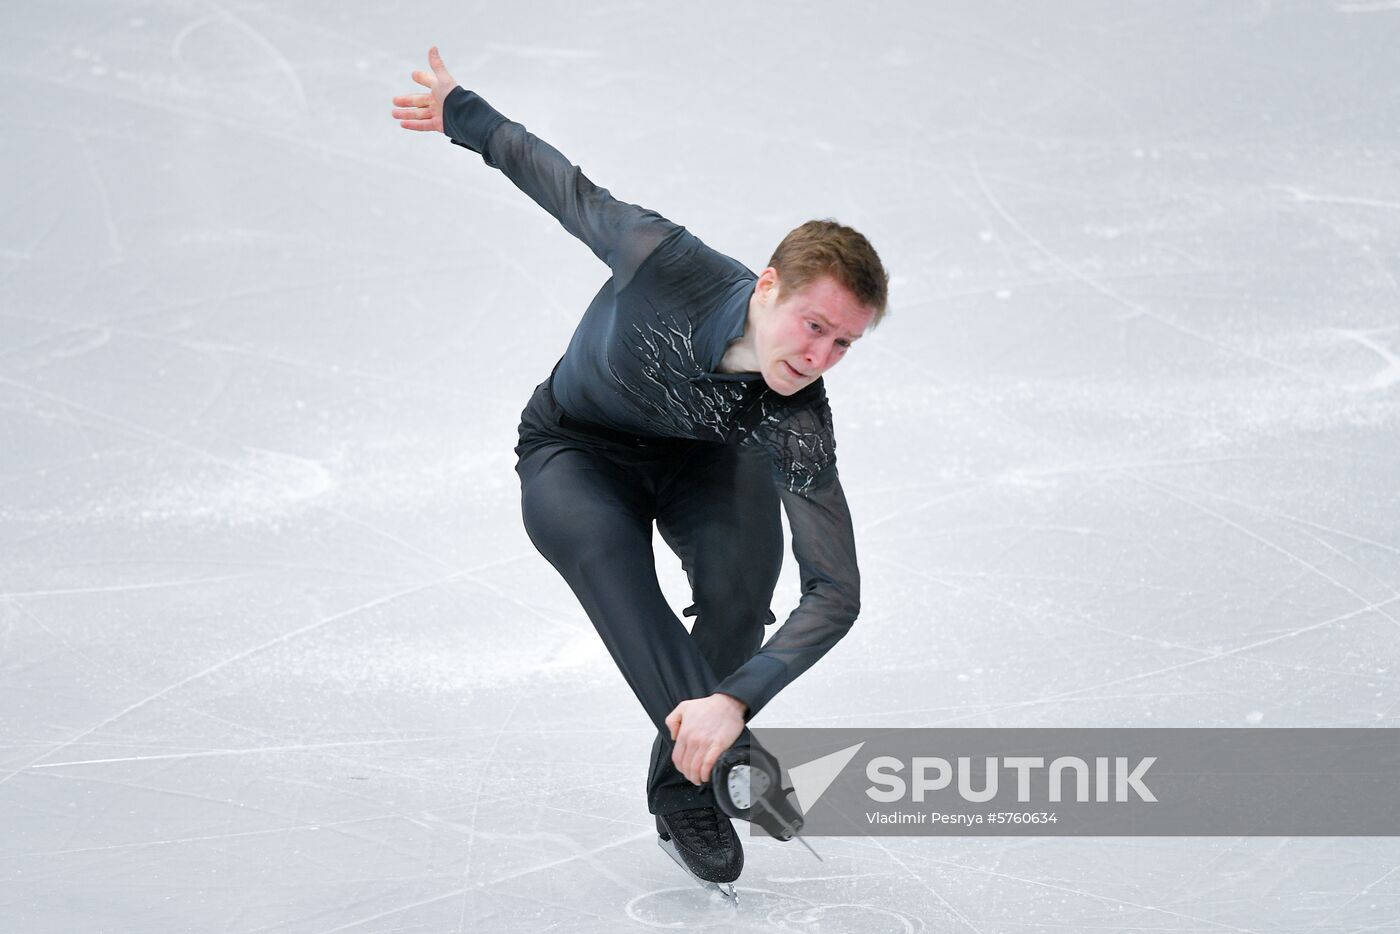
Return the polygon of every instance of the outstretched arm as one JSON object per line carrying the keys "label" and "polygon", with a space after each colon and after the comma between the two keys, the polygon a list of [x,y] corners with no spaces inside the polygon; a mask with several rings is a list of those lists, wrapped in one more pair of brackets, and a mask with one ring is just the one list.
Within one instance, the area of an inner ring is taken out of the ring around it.
{"label": "outstretched arm", "polygon": [[557,219],[566,230],[585,243],[613,271],[616,290],[624,289],[641,263],[663,239],[681,228],[651,210],[615,199],[607,189],[598,187],[554,148],[495,110],[482,97],[457,85],[434,47],[428,54],[432,73],[414,71],[411,77],[430,92],[396,97],[394,115],[405,129],[443,132],[456,144],[481,154],[487,164],[502,171],[513,183]]}

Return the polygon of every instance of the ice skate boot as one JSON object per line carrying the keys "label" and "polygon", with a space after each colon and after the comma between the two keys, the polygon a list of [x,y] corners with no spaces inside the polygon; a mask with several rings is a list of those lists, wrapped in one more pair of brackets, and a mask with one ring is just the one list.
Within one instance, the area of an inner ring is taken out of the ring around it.
{"label": "ice skate boot", "polygon": [[726,816],[712,807],[699,807],[655,815],[660,846],[689,874],[704,887],[717,891],[728,898],[737,898],[733,883],[742,871],[744,858],[739,836]]}
{"label": "ice skate boot", "polygon": [[817,858],[822,859],[798,834],[803,825],[803,818],[795,803],[792,788],[783,786],[780,767],[775,759],[753,741],[748,748],[732,747],[721,755],[714,768],[711,779],[712,790],[721,810],[730,816],[756,823],[775,839],[785,841],[796,838]]}

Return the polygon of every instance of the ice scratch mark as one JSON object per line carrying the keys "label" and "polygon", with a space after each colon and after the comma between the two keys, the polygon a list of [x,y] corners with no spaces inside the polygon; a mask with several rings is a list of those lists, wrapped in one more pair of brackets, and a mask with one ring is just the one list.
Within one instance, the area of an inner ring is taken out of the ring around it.
{"label": "ice scratch mark", "polygon": [[173,38],[170,49],[171,58],[179,65],[190,66],[183,56],[183,46],[190,35],[207,24],[215,20],[225,20],[240,30],[270,55],[276,68],[287,77],[303,112],[309,109],[305,89],[294,67],[270,40],[246,21],[223,7],[189,24]]}
{"label": "ice scratch mark", "polygon": [[295,500],[312,499],[330,490],[335,484],[330,471],[317,461],[283,451],[279,451],[243,444],[243,450],[256,454],[261,454],[275,459],[280,458],[304,468],[309,473],[310,481],[302,484],[295,490]]}
{"label": "ice scratch mark", "polygon": [[990,479],[967,484],[961,488],[927,498],[912,506],[905,506],[863,524],[858,529],[863,536],[872,530],[892,521],[908,522],[913,516],[926,510],[958,498],[981,491],[993,484]]}
{"label": "ice scratch mark", "polygon": [[[924,577],[949,589],[960,595],[991,602],[1022,614],[1045,611],[1045,607],[1035,607],[999,597],[993,592],[983,592],[958,586],[952,579],[991,580],[1061,580],[1070,582],[1078,579],[1015,574],[1003,575],[980,573],[945,573],[939,578],[925,572]],[[1092,618],[1079,613],[1061,613],[1057,611],[1054,618],[1068,626],[1075,626],[1110,635],[1128,642],[1140,643],[1155,649],[1168,649],[1199,656],[1203,651],[1199,646],[1164,638],[1159,635],[1144,635],[1095,623]],[[1290,664],[1263,658],[1249,658],[1248,662],[1268,668],[1292,672],[1313,672],[1368,682],[1400,683],[1400,679],[1380,677],[1373,672],[1331,668],[1314,665]],[[1140,700],[1149,697],[1189,696],[1184,692],[1171,691],[1160,695],[1136,694],[1112,695],[1098,694],[1084,700],[1095,701],[1118,699]],[[1155,587],[1133,583],[1090,579],[1083,582],[1122,587],[1128,590],[1155,589],[1173,591],[1177,588]],[[920,572],[883,556],[880,561],[910,573]],[[1359,568],[1399,598],[1395,590],[1363,568]],[[900,714],[906,711],[882,711],[882,715]],[[1200,696],[1212,696],[1219,692],[1200,692]],[[845,715],[820,719],[841,720]],[[1318,540],[1321,545],[1335,551],[1331,546]],[[1339,552],[1339,557],[1350,562],[1349,558]],[[891,670],[892,666],[887,663],[883,670]]]}
{"label": "ice scratch mark", "polygon": [[1356,0],[1356,2],[1343,2],[1338,5],[1337,11],[1341,13],[1370,13],[1394,10],[1400,10],[1400,0]]}
{"label": "ice scratch mark", "polygon": [[267,829],[175,838],[98,846],[69,848],[28,852],[10,852],[0,853],[0,860],[20,860],[44,857],[66,856],[79,854],[121,851],[137,851],[149,848],[207,842],[282,835],[297,832],[316,832],[348,825],[378,822],[402,816],[398,814],[386,814],[335,821],[319,821],[309,824],[280,826]]}
{"label": "ice scratch mark", "polygon": [[1341,329],[1332,329],[1333,333],[1356,342],[1377,354],[1387,366],[1366,383],[1361,386],[1351,388],[1375,391],[1387,389],[1400,382],[1400,356],[1371,336],[1400,330],[1400,326],[1393,326],[1363,330]]}
{"label": "ice scratch mark", "polygon": [[[1301,934],[1308,934],[1359,900],[1367,896],[1378,885],[1400,870],[1400,866],[1394,866],[1378,878],[1369,883],[1349,899],[1329,911],[1304,930]],[[1397,3],[1397,8],[1400,8],[1400,3]]]}
{"label": "ice scratch mark", "polygon": [[[1093,696],[1093,692],[1156,677],[1251,652],[1257,649],[1351,620],[1373,610],[1379,610],[1400,600],[1400,595],[1375,603],[1369,603],[1352,611],[1266,638],[1225,650],[1209,653],[1197,658],[1058,693],[974,711],[956,716],[944,717],[932,725],[942,725],[1024,709],[1087,695]],[[947,584],[916,567],[901,564],[886,557],[885,561],[908,573],[943,584]],[[905,715],[938,711],[947,708],[916,708],[898,711],[884,711],[882,715],[896,714]]]}
{"label": "ice scratch mark", "polygon": [[1118,293],[1095,278],[1083,272],[1052,250],[1029,231],[1001,205],[987,185],[974,155],[971,161],[972,169],[984,196],[998,214],[1029,243],[1073,276],[1101,294],[1128,308],[1136,315],[1148,318],[1172,330],[1226,352],[1245,357],[1281,370],[1308,381],[1317,381],[1319,377],[1283,363],[1229,344],[1154,312],[1146,306]]}
{"label": "ice scratch mark", "polygon": [[[265,482],[272,481],[276,478],[234,462],[177,438],[109,414],[58,395],[0,375],[0,385],[7,385],[50,400],[70,408],[96,416],[142,438],[153,439],[189,452],[241,475]],[[361,519],[331,505],[312,502],[312,506],[361,528],[441,567],[449,566],[445,560],[366,520]],[[474,575],[474,568],[454,573],[475,583],[482,584]]]}
{"label": "ice scratch mark", "polygon": [[[1295,201],[1301,203],[1317,203],[1350,205],[1395,210],[1400,210],[1400,202],[1386,201],[1374,199],[1345,196],[1325,195],[1315,194],[1293,186],[1279,185],[1270,185],[1272,190],[1285,192],[1292,196]],[[1400,10],[1400,0],[1396,0],[1395,8]]]}
{"label": "ice scratch mark", "polygon": [[49,590],[0,592],[0,598],[25,598],[105,593],[116,593],[223,582],[244,579],[250,575],[226,575],[224,576],[132,584]]}
{"label": "ice scratch mark", "polygon": [[113,214],[111,202],[106,187],[99,174],[86,139],[80,134],[74,133],[80,145],[89,174],[97,190],[104,214],[104,219],[112,251],[112,262],[121,262],[125,259],[123,246]]}
{"label": "ice scratch mark", "polygon": [[323,934],[332,934],[358,927],[415,909],[445,901],[479,890],[492,888],[503,882],[581,859],[585,859],[610,849],[655,835],[653,830],[649,829],[641,833],[605,844],[599,847],[517,871],[473,885],[459,887],[448,892],[386,910],[318,933]]}
{"label": "ice scratch mark", "polygon": [[1395,601],[1399,596],[1378,602],[1373,602],[1342,582],[1306,560],[1222,514],[1175,492],[1168,484],[1137,477],[1131,474],[1123,474],[1128,477],[1174,498],[1208,515],[1246,535],[1303,567],[1334,586],[1363,603],[1362,611],[1375,610],[1399,627],[1400,621],[1381,609],[1385,605]]}
{"label": "ice scratch mark", "polygon": [[[492,766],[500,744],[523,699],[524,694],[518,694],[510,710],[500,721],[493,737],[491,747],[487,752],[486,759],[478,768],[474,790],[479,793],[474,796],[470,815],[468,819],[470,828],[474,831],[478,815],[481,798],[480,793],[488,780],[488,774]],[[470,878],[474,846],[476,837],[474,832],[468,839],[462,874],[465,878]],[[463,897],[458,924],[458,932],[466,929],[468,908],[471,902],[470,897]]]}
{"label": "ice scratch mark", "polygon": [[484,45],[487,50],[520,56],[524,58],[569,61],[597,59],[602,58],[603,54],[600,50],[584,49],[553,48],[492,42]]}
{"label": "ice scratch mark", "polygon": [[86,339],[48,353],[45,363],[57,359],[68,358],[82,355],[97,349],[109,343],[113,335],[112,329],[105,327],[98,327],[94,329],[88,329],[96,332]]}
{"label": "ice scratch mark", "polygon": [[931,894],[955,917],[976,934],[982,934],[981,930],[956,908],[943,897],[941,893],[925,880],[923,876],[894,854],[884,842],[875,837],[870,837],[871,842],[885,853],[887,857],[896,863],[918,882],[925,889]]}
{"label": "ice scratch mark", "polygon": [[[65,89],[85,99],[100,96],[122,101],[137,107],[150,108],[187,119],[222,126],[248,136],[273,140],[287,146],[305,150],[328,161],[334,159],[336,166],[357,165],[374,170],[377,177],[389,172],[403,179],[413,178],[436,190],[470,193],[474,203],[491,204],[512,212],[534,216],[539,208],[516,195],[498,191],[490,184],[459,184],[441,175],[411,168],[387,158],[382,159],[350,149],[333,149],[331,145],[293,132],[237,119],[207,107],[183,106],[147,94],[129,93],[109,85],[81,86],[71,82],[49,80],[45,87]],[[27,79],[33,76],[21,70],[0,65],[0,75],[9,75]],[[183,304],[198,305],[197,300]],[[144,317],[149,313],[144,312],[135,317]]]}
{"label": "ice scratch mark", "polygon": [[1400,596],[1370,605],[1271,637],[1202,657],[1061,693],[989,709],[980,714],[969,714],[940,721],[940,725],[985,715],[989,716],[1012,710],[1027,708],[1086,694],[1105,688],[1157,677],[1207,663],[1250,652],[1256,649],[1356,618],[1366,612],[1400,601]]}
{"label": "ice scratch mark", "polygon": [[[217,340],[181,337],[112,324],[86,324],[80,323],[21,345],[0,349],[0,359],[48,342],[93,331],[99,332],[96,336],[81,341],[77,346],[47,353],[49,358],[86,353],[109,341],[114,334],[136,339],[170,344],[200,354],[241,356],[340,378],[372,381],[397,386],[422,389],[457,398],[478,400],[493,404],[513,404],[515,400],[485,391],[462,389],[438,383],[426,382],[366,370],[340,363],[331,363],[283,354],[271,349],[240,345]],[[151,306],[150,314],[163,313],[187,307],[197,307],[209,300],[205,295],[191,300]],[[221,294],[224,299],[242,299],[268,294],[275,290],[254,289],[230,291]],[[23,320],[56,323],[49,319],[25,315],[7,314],[2,316]],[[360,282],[389,277],[363,276],[354,280]],[[305,287],[318,288],[324,283],[308,282]],[[447,266],[426,271],[444,271]],[[451,268],[460,271],[460,265]]]}
{"label": "ice scratch mark", "polygon": [[50,749],[28,765],[0,779],[1,786],[16,775],[40,765],[43,760],[71,746],[102,728],[186,685],[202,679],[228,666],[317,630],[337,621],[376,607],[441,585],[464,575],[466,571],[452,574],[389,594],[324,618],[249,648],[190,675],[132,704]]}
{"label": "ice scratch mark", "polygon": [[1301,534],[1306,535],[1320,546],[1326,549],[1351,566],[1391,592],[1392,595],[1400,596],[1391,584],[1357,562],[1340,549],[1311,532],[1304,529]]}
{"label": "ice scratch mark", "polygon": [[[1132,902],[1100,894],[1084,889],[1061,885],[984,868],[938,859],[918,858],[922,861],[960,871],[975,873],[1013,882],[1017,882],[1063,893],[1087,898],[1104,903],[1160,914],[1223,930],[1239,932],[1243,934],[1257,934],[1257,930],[1238,927],[1233,925],[1175,911],[1161,906]],[[877,837],[866,838],[892,858],[903,865]]]}
{"label": "ice scratch mark", "polygon": [[306,744],[238,749],[222,749],[180,753],[161,754],[59,762],[38,764],[29,767],[35,769],[162,760],[182,760],[211,757],[250,755],[290,752],[306,752],[316,750],[408,744],[427,742],[439,742],[456,738],[447,736],[430,736],[415,738],[400,738],[380,740],[351,741],[317,744]]}
{"label": "ice scratch mark", "polygon": [[849,874],[822,876],[805,876],[797,877],[771,876],[767,877],[767,881],[774,884],[804,884],[816,882],[869,878],[879,878],[886,873],[853,873]]}

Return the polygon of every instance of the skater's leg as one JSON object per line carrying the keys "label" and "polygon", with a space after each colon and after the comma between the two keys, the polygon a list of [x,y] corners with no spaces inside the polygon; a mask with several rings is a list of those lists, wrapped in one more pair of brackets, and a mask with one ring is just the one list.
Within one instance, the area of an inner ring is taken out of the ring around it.
{"label": "skater's leg", "polygon": [[697,617],[691,635],[717,678],[723,680],[750,658],[761,645],[765,626],[774,621],[770,606],[781,566],[783,542],[779,498],[767,453],[759,449],[734,445],[709,445],[699,448],[668,483],[659,500],[657,526],[663,538],[680,559],[691,586],[693,602],[683,615]]}
{"label": "skater's leg", "polygon": [[[693,603],[684,613],[696,617],[691,636],[717,680],[721,681],[754,655],[762,643],[765,625],[773,620],[770,605],[781,565],[783,544],[779,498],[766,454],[756,449],[732,445],[700,446],[661,493],[657,524],[663,538],[680,558],[692,587]],[[671,761],[672,744],[665,730],[654,741],[648,781],[648,800],[667,797],[678,789],[692,787]],[[736,744],[747,742],[747,731]]]}
{"label": "skater's leg", "polygon": [[633,691],[658,730],[665,730],[664,720],[680,701],[710,694],[718,680],[664,597],[657,582],[652,545],[651,517],[654,506],[652,495],[646,488],[646,476],[631,471],[604,454],[562,443],[533,443],[523,453],[517,467],[522,483],[522,510],[526,530],[538,550],[558,570],[575,593]]}

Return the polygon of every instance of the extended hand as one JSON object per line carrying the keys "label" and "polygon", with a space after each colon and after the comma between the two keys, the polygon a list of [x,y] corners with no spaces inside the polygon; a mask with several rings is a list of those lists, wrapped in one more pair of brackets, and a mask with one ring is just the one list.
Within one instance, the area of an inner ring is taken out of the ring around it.
{"label": "extended hand", "polygon": [[442,113],[444,99],[457,85],[445,66],[435,46],[429,50],[428,57],[431,73],[420,71],[412,71],[412,80],[430,89],[430,93],[397,96],[392,99],[397,108],[391,114],[401,121],[400,125],[406,129],[422,131],[443,131]]}
{"label": "extended hand", "polygon": [[743,730],[745,706],[742,702],[728,695],[716,693],[707,697],[683,701],[669,714],[665,721],[675,745],[672,758],[679,771],[692,783],[699,784],[709,781],[714,764],[720,755],[733,744]]}

